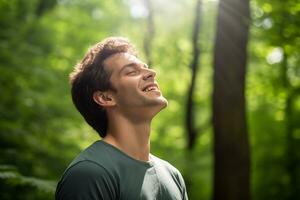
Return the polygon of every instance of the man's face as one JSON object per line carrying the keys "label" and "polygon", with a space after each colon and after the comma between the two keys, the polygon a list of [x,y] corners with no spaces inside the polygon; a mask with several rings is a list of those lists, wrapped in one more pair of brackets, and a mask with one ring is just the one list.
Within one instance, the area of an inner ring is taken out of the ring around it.
{"label": "man's face", "polygon": [[154,115],[162,109],[167,106],[167,101],[162,95],[158,85],[155,79],[156,73],[153,69],[148,69],[148,66],[133,55],[126,53],[119,53],[111,56],[107,58],[104,62],[105,69],[111,73],[110,81],[113,87],[117,91],[113,91],[112,94],[116,102],[116,106],[121,110],[127,112],[136,111],[141,112],[155,112]]}

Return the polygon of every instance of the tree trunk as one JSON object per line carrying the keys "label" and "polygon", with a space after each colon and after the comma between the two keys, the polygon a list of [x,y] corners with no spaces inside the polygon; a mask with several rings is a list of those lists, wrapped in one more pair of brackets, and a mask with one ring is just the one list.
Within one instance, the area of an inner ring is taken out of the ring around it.
{"label": "tree trunk", "polygon": [[249,145],[246,121],[245,90],[245,83],[247,56],[248,33],[250,18],[249,0],[220,0],[219,5],[219,10],[217,22],[217,30],[214,53],[214,72],[213,81],[214,85],[213,92],[213,119],[214,141],[214,177],[213,200],[250,200],[250,158]]}
{"label": "tree trunk", "polygon": [[201,0],[197,0],[196,4],[195,17],[193,31],[192,39],[193,51],[193,57],[190,66],[191,68],[192,76],[190,85],[188,89],[186,107],[186,125],[187,131],[188,145],[187,145],[189,150],[192,150],[194,146],[197,133],[197,131],[194,122],[194,104],[193,99],[195,84],[198,69],[200,53],[199,34],[200,28],[200,24]]}

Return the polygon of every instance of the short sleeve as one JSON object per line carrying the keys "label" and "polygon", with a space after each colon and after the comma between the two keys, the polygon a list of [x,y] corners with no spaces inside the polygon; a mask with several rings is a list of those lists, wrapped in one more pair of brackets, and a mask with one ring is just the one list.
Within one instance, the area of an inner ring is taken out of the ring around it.
{"label": "short sleeve", "polygon": [[187,194],[186,187],[183,177],[179,171],[180,170],[178,170],[174,167],[172,165],[173,173],[172,171],[174,178],[175,176],[175,181],[177,185],[180,189],[181,195],[183,200],[188,200],[188,196]]}
{"label": "short sleeve", "polygon": [[116,198],[116,187],[114,183],[113,179],[105,169],[101,166],[91,161],[81,161],[72,166],[67,170],[57,186],[55,197],[56,200],[108,200]]}
{"label": "short sleeve", "polygon": [[178,176],[181,187],[181,189],[183,200],[188,200],[187,191],[186,190],[186,186],[183,178],[180,172],[178,170]]}

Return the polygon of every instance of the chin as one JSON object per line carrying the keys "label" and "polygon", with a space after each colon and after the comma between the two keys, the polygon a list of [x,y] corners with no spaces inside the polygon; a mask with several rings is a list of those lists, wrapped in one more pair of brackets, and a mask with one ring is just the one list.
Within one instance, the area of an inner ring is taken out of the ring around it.
{"label": "chin", "polygon": [[167,99],[162,96],[160,96],[158,100],[158,105],[160,106],[160,110],[161,110],[167,107],[168,106],[168,102]]}
{"label": "chin", "polygon": [[144,103],[143,110],[144,111],[138,111],[138,113],[143,115],[144,117],[145,115],[152,119],[155,116],[162,110],[167,107],[168,103],[168,101],[162,96],[161,96],[154,99],[151,99],[149,102],[149,98],[146,105]]}
{"label": "chin", "polygon": [[156,111],[157,112],[161,111],[163,109],[168,106],[168,102],[166,98],[159,92],[155,93],[154,94],[154,95],[149,96],[145,96],[144,101],[144,105],[149,108],[151,108],[151,109]]}
{"label": "chin", "polygon": [[163,105],[164,103],[164,108],[168,106],[168,102],[166,98],[162,97]]}

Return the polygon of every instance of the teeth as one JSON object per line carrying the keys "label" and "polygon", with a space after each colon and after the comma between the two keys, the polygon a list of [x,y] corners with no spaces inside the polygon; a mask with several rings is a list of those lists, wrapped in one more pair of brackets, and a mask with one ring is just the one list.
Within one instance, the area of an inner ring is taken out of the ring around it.
{"label": "teeth", "polygon": [[151,91],[156,89],[156,87],[152,86],[153,87],[149,87],[145,89],[145,92]]}

